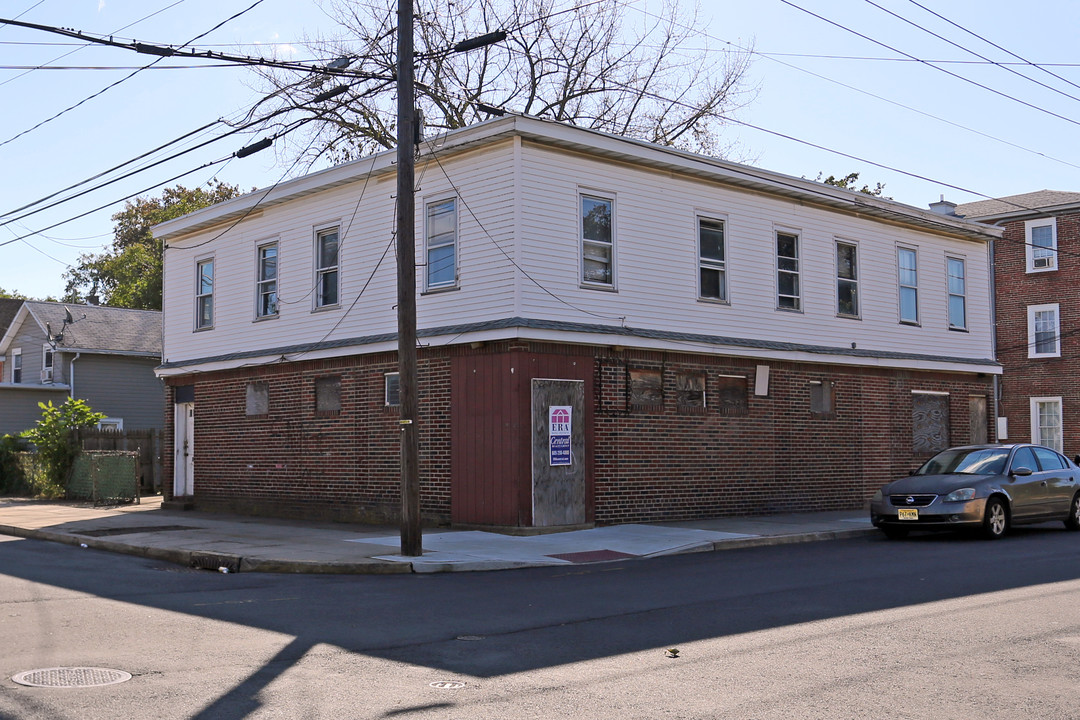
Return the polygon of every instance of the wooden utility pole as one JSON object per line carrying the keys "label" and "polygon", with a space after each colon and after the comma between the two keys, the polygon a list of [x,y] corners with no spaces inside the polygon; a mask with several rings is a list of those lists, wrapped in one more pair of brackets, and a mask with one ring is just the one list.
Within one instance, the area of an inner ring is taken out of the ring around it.
{"label": "wooden utility pole", "polygon": [[416,337],[416,290],[414,181],[416,126],[414,79],[413,20],[413,0],[398,0],[397,77],[398,109],[397,146],[397,238],[396,247],[398,294],[398,347],[401,448],[401,555],[414,557],[422,555],[422,537],[420,517],[420,490],[418,444],[418,383]]}

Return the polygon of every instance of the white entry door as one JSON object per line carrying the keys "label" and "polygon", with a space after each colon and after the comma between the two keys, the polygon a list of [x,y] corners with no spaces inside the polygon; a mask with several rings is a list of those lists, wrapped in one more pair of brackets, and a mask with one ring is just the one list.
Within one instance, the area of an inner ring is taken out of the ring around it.
{"label": "white entry door", "polygon": [[174,418],[175,438],[174,449],[174,497],[186,497],[194,495],[194,403],[175,403]]}

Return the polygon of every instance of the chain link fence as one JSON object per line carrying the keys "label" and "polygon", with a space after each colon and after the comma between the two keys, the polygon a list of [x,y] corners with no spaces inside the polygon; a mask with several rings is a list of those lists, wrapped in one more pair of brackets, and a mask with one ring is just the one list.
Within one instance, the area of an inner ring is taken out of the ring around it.
{"label": "chain link fence", "polygon": [[96,504],[115,504],[127,502],[139,503],[140,499],[137,466],[139,453],[132,451],[83,451],[76,458],[66,490],[67,499],[89,500]]}

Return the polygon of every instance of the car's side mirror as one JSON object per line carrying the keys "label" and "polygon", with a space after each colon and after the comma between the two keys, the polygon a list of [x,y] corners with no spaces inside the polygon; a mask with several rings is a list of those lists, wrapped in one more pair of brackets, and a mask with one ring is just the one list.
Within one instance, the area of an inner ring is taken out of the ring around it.
{"label": "car's side mirror", "polygon": [[1021,466],[1019,467],[1013,468],[1010,474],[1016,476],[1030,476],[1033,471],[1027,467]]}

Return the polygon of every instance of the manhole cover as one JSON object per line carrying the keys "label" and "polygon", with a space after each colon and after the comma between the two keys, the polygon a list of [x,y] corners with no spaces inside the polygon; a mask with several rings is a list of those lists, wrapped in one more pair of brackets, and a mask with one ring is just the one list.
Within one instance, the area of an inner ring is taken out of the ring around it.
{"label": "manhole cover", "polygon": [[131,674],[123,671],[105,668],[87,667],[57,667],[21,672],[12,677],[12,681],[18,684],[33,687],[46,687],[55,688],[59,687],[74,688],[95,687],[120,683],[132,679]]}
{"label": "manhole cover", "polygon": [[439,689],[459,689],[465,687],[466,683],[459,681],[437,681],[429,684],[431,687]]}

